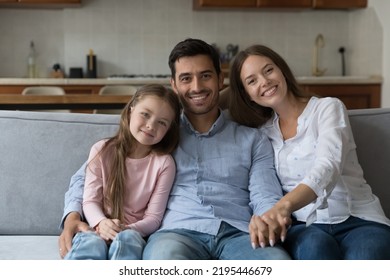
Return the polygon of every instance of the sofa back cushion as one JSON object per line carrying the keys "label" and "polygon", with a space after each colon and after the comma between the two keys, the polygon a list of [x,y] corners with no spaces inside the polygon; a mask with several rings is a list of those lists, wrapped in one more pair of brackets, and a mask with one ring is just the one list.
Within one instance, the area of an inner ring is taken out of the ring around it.
{"label": "sofa back cushion", "polygon": [[[71,177],[87,158],[91,146],[100,139],[112,136],[117,131],[119,116],[113,115],[82,114],[6,111],[0,111],[0,235],[55,235],[60,233],[59,226],[63,211],[64,201],[64,195],[68,188]],[[357,146],[359,161],[363,168],[365,177],[375,193],[380,199],[386,215],[390,217],[390,189],[388,180],[390,172],[390,109],[349,110],[351,124]]]}
{"label": "sofa back cushion", "polygon": [[349,112],[350,120],[357,148],[358,158],[364,172],[364,176],[366,180],[371,187],[374,194],[378,196],[387,217],[390,217],[390,184],[389,180],[390,176],[390,108],[381,108],[379,109],[368,109],[350,110]]}
{"label": "sofa back cushion", "polygon": [[111,136],[116,132],[119,116],[111,115],[29,112],[12,111],[0,111],[0,221],[0,234],[8,234],[51,235],[60,233],[59,224],[62,216],[64,203],[64,195],[68,188],[71,177],[87,158],[91,147],[97,140]]}

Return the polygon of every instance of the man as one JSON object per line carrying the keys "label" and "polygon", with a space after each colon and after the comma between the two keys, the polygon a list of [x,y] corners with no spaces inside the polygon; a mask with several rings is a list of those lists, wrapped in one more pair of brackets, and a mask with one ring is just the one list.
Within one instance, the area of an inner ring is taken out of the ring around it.
{"label": "man", "polygon": [[[218,106],[219,92],[223,85],[223,81],[218,54],[212,46],[198,39],[188,39],[176,44],[169,57],[169,66],[172,74],[171,85],[180,98],[183,108],[181,123],[181,140],[179,146],[173,155],[177,166],[177,173],[160,230],[150,236],[144,250],[143,259],[289,259],[288,254],[276,242],[274,234],[279,235],[280,231],[263,222],[260,215],[272,207],[282,196],[282,191],[273,166],[273,154],[270,142],[259,130],[238,125],[228,119]],[[63,222],[64,230],[59,239],[59,244],[62,256],[70,249],[72,236],[79,231],[87,230],[88,226],[81,221],[81,211],[83,180],[83,173],[81,169],[72,179],[70,189],[66,195],[65,208]]]}

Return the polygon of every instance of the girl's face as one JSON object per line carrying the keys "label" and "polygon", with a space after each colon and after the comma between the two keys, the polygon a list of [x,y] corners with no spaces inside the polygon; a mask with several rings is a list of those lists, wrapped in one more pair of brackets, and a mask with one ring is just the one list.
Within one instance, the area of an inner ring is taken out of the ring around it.
{"label": "girl's face", "polygon": [[163,101],[161,98],[154,96],[145,96],[135,106],[131,108],[130,131],[133,136],[141,145],[150,146],[160,142],[169,129],[174,119],[175,115],[174,111],[167,102]]}
{"label": "girl's face", "polygon": [[250,99],[260,105],[267,107],[275,108],[279,103],[287,94],[287,83],[280,69],[268,57],[256,55],[250,55],[244,62],[241,70],[240,77],[246,91],[249,95]]}

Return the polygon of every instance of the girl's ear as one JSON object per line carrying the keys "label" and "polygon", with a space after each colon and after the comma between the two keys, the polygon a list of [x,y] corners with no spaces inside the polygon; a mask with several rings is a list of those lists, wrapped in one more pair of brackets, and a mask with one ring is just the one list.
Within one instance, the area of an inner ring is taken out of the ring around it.
{"label": "girl's ear", "polygon": [[131,106],[128,111],[127,116],[128,114],[127,118],[129,122],[130,121],[132,112],[133,112],[134,106]]}

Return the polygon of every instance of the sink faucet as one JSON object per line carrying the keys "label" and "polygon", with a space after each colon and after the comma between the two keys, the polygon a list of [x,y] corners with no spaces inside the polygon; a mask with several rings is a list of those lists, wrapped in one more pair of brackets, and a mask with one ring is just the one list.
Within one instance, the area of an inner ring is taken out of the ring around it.
{"label": "sink faucet", "polygon": [[315,40],[315,44],[313,54],[312,75],[313,74],[315,76],[321,76],[325,73],[327,69],[319,69],[319,49],[324,47],[325,43],[324,42],[324,38],[322,34],[318,34]]}

